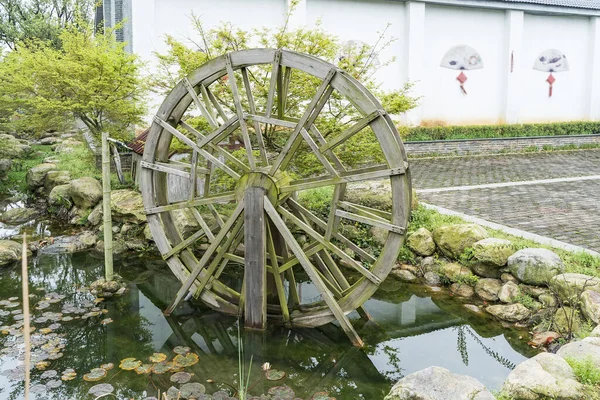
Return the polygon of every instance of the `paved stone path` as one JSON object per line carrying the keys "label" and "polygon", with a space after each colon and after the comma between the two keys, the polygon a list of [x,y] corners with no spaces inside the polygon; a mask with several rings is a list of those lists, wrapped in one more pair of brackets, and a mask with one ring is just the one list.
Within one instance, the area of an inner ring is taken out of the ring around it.
{"label": "paved stone path", "polygon": [[[541,235],[600,252],[600,150],[526,154],[498,156],[461,157],[413,160],[411,166],[414,188],[423,189],[446,188],[441,191],[428,191],[418,194],[421,201],[485,219],[494,222]],[[522,182],[571,177],[592,177],[591,179],[543,183],[529,182],[523,186]],[[460,186],[484,185],[517,181],[520,185],[505,185],[501,187],[465,188]]]}

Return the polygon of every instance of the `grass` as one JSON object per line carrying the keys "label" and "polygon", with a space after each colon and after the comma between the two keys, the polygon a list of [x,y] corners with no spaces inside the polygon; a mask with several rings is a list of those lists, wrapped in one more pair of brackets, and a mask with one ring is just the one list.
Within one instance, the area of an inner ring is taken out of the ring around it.
{"label": "grass", "polygon": [[26,193],[28,189],[26,182],[26,174],[29,169],[43,162],[44,159],[53,155],[54,154],[51,149],[51,146],[37,145],[32,146],[32,151],[29,157],[24,159],[12,159],[12,166],[6,180],[0,182],[0,194],[10,194],[13,192]]}
{"label": "grass", "polygon": [[570,357],[566,358],[567,363],[572,367],[577,380],[583,384],[587,385],[600,386],[600,367],[596,366],[593,359],[589,356],[582,359],[578,359]]}

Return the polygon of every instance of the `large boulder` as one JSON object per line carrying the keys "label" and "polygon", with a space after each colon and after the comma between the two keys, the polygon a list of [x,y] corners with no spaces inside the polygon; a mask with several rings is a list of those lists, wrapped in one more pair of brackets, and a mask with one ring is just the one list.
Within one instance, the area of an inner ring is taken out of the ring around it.
{"label": "large boulder", "polygon": [[51,190],[48,196],[48,205],[55,207],[64,207],[65,209],[69,209],[73,206],[70,192],[71,184],[65,184],[56,186]]}
{"label": "large boulder", "polygon": [[503,285],[501,280],[497,279],[484,278],[486,279],[479,279],[475,286],[475,293],[482,299],[486,301],[491,301],[495,302],[499,299],[498,295]]}
{"label": "large boulder", "polygon": [[580,306],[582,313],[586,318],[590,320],[596,324],[600,324],[600,293],[591,290],[587,290],[582,293]]}
{"label": "large boulder", "polygon": [[531,316],[531,312],[528,308],[523,305],[519,303],[507,305],[494,305],[486,307],[485,310],[492,315],[499,319],[512,322],[516,322],[521,321],[530,317]]}
{"label": "large boulder", "polygon": [[477,242],[488,237],[485,229],[478,225],[474,224],[456,224],[454,225],[449,225],[436,228],[433,233],[433,237],[436,244],[444,255],[457,259],[463,253],[465,249],[470,248]]}
{"label": "large boulder", "polygon": [[20,260],[22,256],[22,244],[13,241],[7,240],[0,240],[0,266],[3,266],[12,263],[12,262]]}
{"label": "large boulder", "polygon": [[83,177],[72,181],[71,180],[69,193],[75,205],[81,209],[89,209],[95,206],[102,198],[102,186],[99,181],[91,177]]}
{"label": "large boulder", "polygon": [[115,221],[125,223],[125,222],[139,224],[146,221],[146,217],[141,194],[132,190],[124,189],[122,190],[116,190],[111,192],[111,208],[112,216]]}
{"label": "large boulder", "polygon": [[42,186],[44,183],[46,175],[49,171],[57,170],[57,166],[54,164],[48,163],[44,163],[33,167],[27,172],[26,177],[26,183],[31,189],[35,189]]}
{"label": "large boulder", "polygon": [[31,150],[31,147],[24,141],[18,139],[11,135],[7,134],[0,134],[0,158],[7,158],[11,159],[18,158],[22,158],[28,154]]}
{"label": "large boulder", "polygon": [[501,278],[502,273],[501,268],[495,265],[481,262],[475,262],[469,265],[471,269],[476,275],[487,278],[492,278],[497,279]]}
{"label": "large boulder", "polygon": [[448,263],[440,266],[438,272],[449,281],[454,282],[461,280],[472,279],[474,276],[469,268],[460,264],[456,263]]}
{"label": "large boulder", "polygon": [[474,291],[473,287],[465,283],[453,283],[450,287],[449,289],[451,293],[459,297],[466,298],[470,298],[474,295],[475,291]]}
{"label": "large boulder", "polygon": [[569,301],[577,298],[582,293],[587,290],[594,291],[600,293],[600,279],[598,278],[587,275],[574,273],[564,273],[566,274],[555,275],[550,281],[549,286],[563,299]]}
{"label": "large boulder", "polygon": [[580,341],[572,342],[563,346],[557,351],[557,355],[567,359],[569,358],[577,360],[589,359],[594,363],[597,368],[600,368],[600,337],[593,336],[589,336]]}
{"label": "large boulder", "polygon": [[566,361],[557,355],[549,353],[541,353],[532,358],[521,363],[509,374],[502,388],[502,393],[512,400],[540,400],[548,398],[565,400],[574,399],[581,399],[582,385],[578,383],[572,369]]}
{"label": "large boulder", "polygon": [[58,153],[70,153],[74,152],[77,148],[82,147],[84,146],[83,142],[80,141],[72,138],[68,138],[52,146],[53,150]]}
{"label": "large boulder", "polygon": [[49,171],[46,175],[44,181],[44,186],[45,190],[49,192],[55,187],[59,185],[64,185],[69,184],[71,180],[71,176],[69,171]]}
{"label": "large boulder", "polygon": [[88,216],[87,218],[89,223],[93,226],[99,225],[101,221],[102,223],[103,217],[103,207],[102,203],[101,203],[96,206]]}
{"label": "large boulder", "polygon": [[515,251],[513,245],[509,240],[493,238],[486,238],[473,244],[473,255],[475,259],[483,263],[490,264],[501,267],[507,264],[508,259]]}
{"label": "large boulder", "polygon": [[407,240],[407,246],[415,253],[421,256],[428,256],[432,255],[435,251],[436,247],[433,237],[430,231],[422,227],[409,236]]}
{"label": "large boulder", "polygon": [[547,284],[553,276],[563,273],[565,268],[563,263],[558,255],[549,250],[541,248],[527,248],[518,251],[508,258],[508,268],[513,275],[521,281],[528,284],[537,285]]}
{"label": "large boulder", "polygon": [[39,214],[35,209],[28,208],[16,207],[7,210],[0,215],[0,221],[10,225],[16,225],[27,222],[31,220]]}
{"label": "large boulder", "polygon": [[567,337],[570,333],[574,334],[580,331],[582,326],[583,322],[579,314],[578,310],[567,306],[559,307],[555,312],[552,320],[553,324],[553,329],[558,332]]}
{"label": "large boulder", "polygon": [[403,378],[396,383],[384,400],[492,400],[496,398],[487,390],[483,384],[476,379],[469,376],[454,374],[444,368],[434,366],[411,374]]}

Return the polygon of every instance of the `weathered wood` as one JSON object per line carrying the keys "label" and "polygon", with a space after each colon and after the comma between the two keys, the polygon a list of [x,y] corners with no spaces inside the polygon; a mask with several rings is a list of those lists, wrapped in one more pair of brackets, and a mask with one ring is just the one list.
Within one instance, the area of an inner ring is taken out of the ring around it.
{"label": "weathered wood", "polygon": [[272,273],[275,281],[277,293],[282,314],[284,324],[289,326],[290,319],[289,310],[287,305],[288,303],[285,293],[282,276],[283,276],[278,264],[278,259],[271,229],[269,224],[266,224],[267,228],[267,250],[270,256],[269,260],[271,264]]}
{"label": "weathered wood", "polygon": [[203,103],[199,98],[194,88],[188,79],[184,77],[183,83],[188,92],[191,96],[194,102],[200,111],[202,115],[206,120],[212,128],[216,128],[218,126],[216,122]]}
{"label": "weathered wood", "polygon": [[339,176],[337,171],[331,164],[327,158],[322,154],[314,140],[303,127],[300,131],[302,136],[309,146],[317,158],[323,166],[331,175],[335,176]]}
{"label": "weathered wood", "polygon": [[[268,166],[268,157],[260,125],[259,121],[254,121],[254,126],[255,132],[263,166]],[[249,109],[251,114],[256,114],[256,108],[253,97],[252,92],[252,88],[249,80],[248,73],[246,68],[242,68],[241,71],[244,85],[249,105]]]}
{"label": "weathered wood", "polygon": [[[143,168],[151,169],[156,171],[163,172],[173,175],[179,176],[190,179],[190,173],[183,170],[184,167],[180,165],[176,165],[158,162],[154,163],[150,163],[145,161],[141,161],[139,165]],[[208,172],[208,170],[203,168],[196,168],[196,174],[204,174]]]}
{"label": "weathered wood", "polygon": [[268,199],[265,199],[265,210],[268,215],[290,247],[290,249],[299,260],[300,263],[328,306],[339,322],[341,327],[349,337],[353,344],[359,347],[365,346],[363,342],[352,326],[348,318],[335,300],[323,281],[313,266],[303,252],[300,246],[279,215],[277,211],[273,206]]}
{"label": "weathered wood", "polygon": [[245,206],[244,213],[245,261],[244,275],[246,300],[245,298],[244,324],[246,328],[262,330],[266,328],[267,304],[266,281],[267,281],[265,256],[266,242],[266,231],[264,213],[265,189],[258,187],[249,187],[246,191],[244,197]]}
{"label": "weathered wood", "polygon": [[275,51],[274,59],[272,65],[270,84],[267,100],[265,111],[265,115],[267,118],[271,117],[275,93],[276,92],[278,77],[280,72],[280,68],[281,50]]}
{"label": "weathered wood", "polygon": [[105,279],[110,282],[113,278],[113,252],[112,229],[111,200],[110,158],[109,153],[108,133],[104,131],[102,134],[102,178],[103,200],[103,217],[104,253]]}
{"label": "weathered wood", "polygon": [[382,228],[395,233],[401,234],[405,234],[405,229],[401,227],[387,222],[383,222],[380,218],[372,218],[365,216],[357,214],[352,213],[338,209],[336,211],[336,215],[344,218],[352,220],[358,222],[368,224],[372,226]]}
{"label": "weathered wood", "polygon": [[359,132],[363,129],[376,118],[381,116],[386,112],[379,110],[374,112],[363,118],[340,134],[334,138],[328,141],[328,143],[322,146],[321,146],[320,150],[324,152],[330,149],[332,149],[340,145]]}
{"label": "weathered wood", "polygon": [[274,125],[290,128],[294,129],[297,125],[297,122],[295,122],[274,118],[270,117],[270,118],[259,115],[253,114],[246,114],[245,117],[254,121]]}
{"label": "weathered wood", "polygon": [[206,196],[189,201],[177,202],[162,206],[150,207],[146,207],[146,214],[149,215],[168,211],[179,210],[181,209],[195,207],[203,205],[218,203],[224,203],[232,201],[236,199],[235,192],[225,192],[227,193],[222,193]]}
{"label": "weathered wood", "polygon": [[110,146],[112,150],[116,173],[120,183],[125,185],[125,179],[121,163],[121,158],[119,154],[118,150],[115,144],[110,142]]}

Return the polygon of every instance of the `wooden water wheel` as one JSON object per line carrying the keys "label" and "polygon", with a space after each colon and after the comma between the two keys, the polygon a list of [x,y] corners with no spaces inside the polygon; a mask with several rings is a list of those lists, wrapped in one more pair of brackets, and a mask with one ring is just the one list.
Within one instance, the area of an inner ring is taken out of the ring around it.
{"label": "wooden water wheel", "polygon": [[[378,100],[353,77],[329,63],[311,56],[283,50],[256,49],[230,53],[207,62],[176,85],[157,112],[147,138],[142,164],[141,187],[150,230],[159,250],[173,272],[183,284],[174,301],[165,313],[169,314],[191,292],[211,307],[225,313],[243,315],[246,327],[263,329],[267,319],[293,327],[315,327],[337,320],[355,345],[363,344],[346,315],[356,310],[366,318],[362,305],[375,291],[391,270],[403,242],[410,209],[411,186],[406,155],[398,132]],[[373,180],[388,180],[392,198],[392,209],[381,210],[346,200],[347,184]],[[357,169],[344,160],[344,150],[358,136],[370,138],[369,146],[378,145],[381,164]],[[375,226],[388,236],[378,255],[363,248],[344,235],[343,227],[348,223],[361,227]],[[319,215],[303,204],[297,194],[329,187],[328,216]],[[175,201],[169,198],[169,174],[189,180],[189,197]],[[320,133],[321,114],[333,107],[347,111],[337,121],[345,127]],[[297,274],[311,281],[318,294],[314,301],[302,302],[298,292]],[[195,233],[186,235],[178,228],[177,219],[180,212],[192,213],[199,227]],[[310,85],[314,92],[311,98],[291,104],[294,85]],[[224,278],[231,264],[245,265],[242,286]],[[171,161],[174,144],[187,149],[188,161]],[[317,166],[305,177],[297,163],[308,158]],[[235,151],[221,143],[238,137],[241,148]],[[203,123],[194,127],[189,116],[201,116]],[[199,241],[205,241],[203,252],[196,251]]]}

